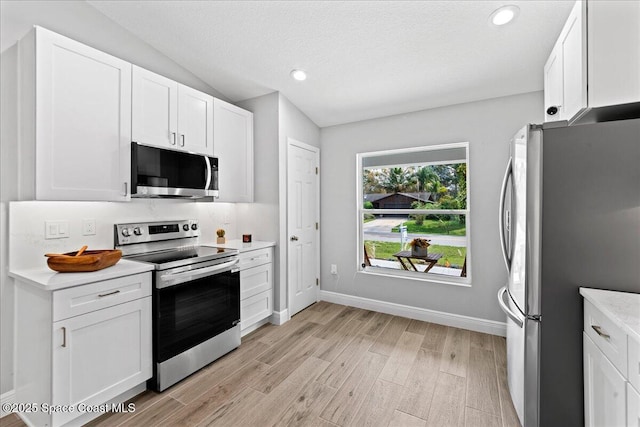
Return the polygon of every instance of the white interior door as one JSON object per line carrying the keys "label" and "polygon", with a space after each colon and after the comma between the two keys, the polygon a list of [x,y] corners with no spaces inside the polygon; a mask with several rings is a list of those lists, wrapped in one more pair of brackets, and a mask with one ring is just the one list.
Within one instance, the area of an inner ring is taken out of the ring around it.
{"label": "white interior door", "polygon": [[315,147],[289,139],[288,144],[288,164],[287,204],[288,258],[287,262],[288,276],[289,315],[293,315],[318,300],[319,280],[319,172],[319,149]]}

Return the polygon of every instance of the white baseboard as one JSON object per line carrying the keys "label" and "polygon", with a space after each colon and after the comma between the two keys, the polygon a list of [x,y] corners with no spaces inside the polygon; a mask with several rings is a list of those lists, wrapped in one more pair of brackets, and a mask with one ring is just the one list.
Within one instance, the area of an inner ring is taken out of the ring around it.
{"label": "white baseboard", "polygon": [[290,320],[290,315],[289,317],[288,309],[285,309],[279,312],[274,311],[271,317],[271,323],[275,325],[281,325]]}
{"label": "white baseboard", "polygon": [[371,310],[398,316],[440,324],[500,336],[506,336],[506,323],[466,316],[421,308],[371,299],[327,291],[320,290],[320,297],[321,300],[333,303]]}
{"label": "white baseboard", "polygon": [[14,403],[15,396],[15,392],[14,390],[10,390],[0,395],[0,419],[1,418],[9,414],[2,410],[1,407],[4,407],[5,404],[9,403]]}
{"label": "white baseboard", "polygon": [[264,325],[268,323],[271,323],[271,317],[267,317],[267,318],[257,322],[254,324],[241,331],[241,337],[243,337],[254,331]]}

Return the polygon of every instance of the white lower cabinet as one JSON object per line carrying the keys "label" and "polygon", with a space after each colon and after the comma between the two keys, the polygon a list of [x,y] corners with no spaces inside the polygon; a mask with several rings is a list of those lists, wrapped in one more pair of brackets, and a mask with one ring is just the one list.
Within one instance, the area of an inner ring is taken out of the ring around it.
{"label": "white lower cabinet", "polygon": [[585,296],[584,305],[583,356],[584,385],[585,427],[640,427],[640,397],[636,385],[640,379],[640,356],[637,325],[640,318],[640,295],[629,293],[598,290],[581,288],[581,294]]}
{"label": "white lower cabinet", "polygon": [[272,248],[241,252],[240,259],[241,303],[241,329],[243,334],[250,332],[270,318],[273,312],[273,277]]}
{"label": "white lower cabinet", "polygon": [[627,427],[636,427],[640,426],[640,393],[629,383],[627,383]]}
{"label": "white lower cabinet", "polygon": [[[60,409],[49,414],[42,411],[19,414],[28,424],[40,426],[54,426],[73,425],[88,421],[85,408],[104,404],[141,384],[152,376],[151,273],[142,273],[51,292],[38,289],[29,284],[18,282],[16,294],[16,325],[18,332],[16,339],[16,401],[44,403]],[[61,310],[57,305],[73,302],[78,305],[94,303],[95,298],[100,299],[102,308],[72,316],[69,310]],[[124,289],[138,289],[123,300]],[[58,320],[55,313],[64,313],[68,317]],[[92,412],[95,417],[101,412]]]}
{"label": "white lower cabinet", "polygon": [[584,355],[585,406],[585,427],[626,426],[626,380],[586,334],[583,335]]}

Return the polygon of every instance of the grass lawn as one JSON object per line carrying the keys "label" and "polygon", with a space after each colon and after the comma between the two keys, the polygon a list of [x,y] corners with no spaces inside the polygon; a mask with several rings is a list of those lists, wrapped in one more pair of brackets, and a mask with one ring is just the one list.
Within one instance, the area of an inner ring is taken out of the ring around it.
{"label": "grass lawn", "polygon": [[[407,233],[414,233],[437,234],[445,234],[457,236],[464,236],[466,232],[465,224],[462,224],[456,221],[449,221],[444,223],[436,220],[425,219],[422,225],[417,225],[414,220],[410,220],[403,222],[407,227]],[[399,226],[392,228],[392,232],[399,232]],[[448,233],[446,225],[449,228]]]}
{"label": "grass lawn", "polygon": [[[446,266],[448,261],[450,265],[461,269],[466,255],[466,248],[462,247],[438,245],[431,245],[428,249],[429,252],[442,253],[443,257],[437,263],[438,266]],[[400,243],[396,242],[366,241],[365,243],[369,257],[379,259],[397,261],[397,258],[393,257],[393,254],[400,251]]]}

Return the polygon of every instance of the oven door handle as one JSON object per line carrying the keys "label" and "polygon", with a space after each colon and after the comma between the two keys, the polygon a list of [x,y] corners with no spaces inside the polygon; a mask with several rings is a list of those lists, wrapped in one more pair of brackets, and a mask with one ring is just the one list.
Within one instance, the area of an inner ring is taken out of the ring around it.
{"label": "oven door handle", "polygon": [[172,273],[161,275],[159,283],[157,283],[156,288],[160,289],[189,281],[196,280],[208,276],[213,275],[213,273],[219,273],[232,270],[234,266],[238,264],[239,259],[235,259],[235,260],[212,266],[173,274]]}

